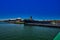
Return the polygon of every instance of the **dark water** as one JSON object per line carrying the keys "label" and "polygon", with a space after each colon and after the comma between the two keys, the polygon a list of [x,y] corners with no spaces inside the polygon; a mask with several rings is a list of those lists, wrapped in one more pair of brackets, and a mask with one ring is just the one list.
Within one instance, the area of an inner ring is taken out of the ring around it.
{"label": "dark water", "polygon": [[53,40],[54,37],[60,32],[60,28],[52,28],[48,27],[36,26],[29,26],[22,24],[12,24],[4,23],[0,22],[0,40]]}

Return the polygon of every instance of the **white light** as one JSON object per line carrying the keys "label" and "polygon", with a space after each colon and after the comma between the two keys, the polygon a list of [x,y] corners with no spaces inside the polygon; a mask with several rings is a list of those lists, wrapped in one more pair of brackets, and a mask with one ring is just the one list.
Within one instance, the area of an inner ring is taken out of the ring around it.
{"label": "white light", "polygon": [[20,17],[16,19],[22,19]]}

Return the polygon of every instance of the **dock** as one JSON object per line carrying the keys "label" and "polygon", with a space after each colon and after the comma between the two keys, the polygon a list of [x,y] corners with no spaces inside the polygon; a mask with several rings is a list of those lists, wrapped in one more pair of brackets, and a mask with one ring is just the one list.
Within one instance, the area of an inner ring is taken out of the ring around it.
{"label": "dock", "polygon": [[36,26],[42,26],[51,27],[55,27],[60,28],[60,25],[59,25],[47,24],[35,23],[26,23],[27,25]]}

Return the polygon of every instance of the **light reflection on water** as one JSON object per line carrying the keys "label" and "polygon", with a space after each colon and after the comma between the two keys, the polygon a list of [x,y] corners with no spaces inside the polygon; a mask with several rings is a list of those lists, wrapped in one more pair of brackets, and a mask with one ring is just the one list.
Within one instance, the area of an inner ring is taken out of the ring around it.
{"label": "light reflection on water", "polygon": [[48,27],[36,26],[30,26],[22,24],[11,24],[5,23],[7,24],[3,23],[0,23],[0,40],[52,40],[59,31],[60,33],[60,28],[52,28]]}

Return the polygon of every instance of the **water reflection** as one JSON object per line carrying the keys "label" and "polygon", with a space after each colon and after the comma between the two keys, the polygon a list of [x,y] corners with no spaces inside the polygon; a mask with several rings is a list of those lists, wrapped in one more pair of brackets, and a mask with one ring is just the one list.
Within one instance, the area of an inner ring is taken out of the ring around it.
{"label": "water reflection", "polygon": [[[54,28],[46,27],[36,26],[32,26],[31,25],[32,31],[32,35],[36,37],[37,38],[41,38],[46,39],[44,38],[51,40],[55,37],[55,36],[60,30],[59,28]],[[26,25],[24,25],[29,27],[31,27],[27,25]]]}
{"label": "water reflection", "polygon": [[59,31],[60,33],[60,28],[52,28],[48,27],[36,26],[32,26],[21,24],[5,24],[1,23],[3,24],[0,23],[0,40],[52,40]]}

